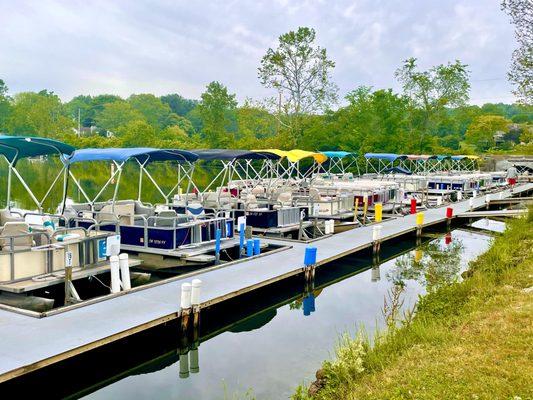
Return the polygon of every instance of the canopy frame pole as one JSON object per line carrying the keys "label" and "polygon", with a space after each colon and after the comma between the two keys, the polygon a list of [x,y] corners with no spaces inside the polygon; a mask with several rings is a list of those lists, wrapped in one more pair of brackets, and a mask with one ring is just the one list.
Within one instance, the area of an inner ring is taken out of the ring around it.
{"label": "canopy frame pole", "polygon": [[[167,202],[167,198],[165,193],[161,188],[157,182],[152,176],[146,168],[140,164],[139,164],[144,171],[144,173],[154,185],[163,198],[165,202],[165,205]],[[148,164],[149,158],[145,161],[144,165]]]}
{"label": "canopy frame pole", "polygon": [[42,213],[42,206],[41,204],[33,192],[27,184],[16,168],[15,168],[13,164],[10,164],[10,167],[25,189],[37,206],[40,213]]}
{"label": "canopy frame pole", "polygon": [[[188,194],[190,186],[192,180],[192,176],[189,174],[189,170],[182,166],[182,164],[178,162],[178,180],[177,182],[168,193],[166,196],[168,200],[167,200],[169,204],[170,202],[170,198],[176,189],[177,188],[181,185],[182,181],[186,178],[188,178],[188,182],[187,193]],[[189,165],[191,165],[191,173],[194,169],[194,164],[193,164],[188,161],[184,161]]]}
{"label": "canopy frame pole", "polygon": [[138,196],[137,200],[140,201],[142,201],[142,184],[144,167],[148,161],[148,159],[143,163],[142,163],[136,158],[135,158],[140,168],[139,167],[139,172],[138,191]]}
{"label": "canopy frame pole", "polygon": [[85,199],[91,206],[92,208],[92,204],[91,200],[84,190],[83,188],[74,175],[70,169],[70,167],[69,166],[68,173],[68,174],[74,182],[84,197]]}
{"label": "canopy frame pole", "polygon": [[42,206],[48,197],[52,190],[55,186],[61,176],[65,177],[64,176],[64,172],[66,168],[66,167],[63,163],[63,165],[60,171],[55,178],[50,187],[43,197],[40,203],[41,207],[43,207]]}
{"label": "canopy frame pole", "polygon": [[114,215],[115,210],[115,206],[116,200],[118,193],[119,188],[122,174],[122,168],[125,163],[124,161],[120,166],[117,162],[113,162],[116,166],[118,171],[119,171],[117,179],[114,190],[112,202],[112,211]]}
{"label": "canopy frame pole", "polygon": [[[118,166],[116,167],[118,168],[113,171],[113,173],[101,189],[93,199],[91,202],[91,206],[94,206],[94,204],[97,200],[102,194],[109,185],[115,178],[121,170],[122,166],[125,162],[125,161],[120,164],[116,163],[115,161],[114,165]],[[114,207],[113,205],[113,209],[114,211]]]}

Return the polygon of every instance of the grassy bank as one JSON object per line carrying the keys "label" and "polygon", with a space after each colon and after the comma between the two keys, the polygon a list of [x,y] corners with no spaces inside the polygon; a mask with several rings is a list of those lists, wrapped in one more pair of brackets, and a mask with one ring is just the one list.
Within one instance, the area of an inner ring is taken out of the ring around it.
{"label": "grassy bank", "polygon": [[[391,323],[388,330],[377,334],[372,345],[362,334],[357,338],[344,338],[336,349],[336,360],[325,362],[313,389],[319,388],[312,398],[325,399],[533,399],[533,251],[533,212],[531,208],[528,217],[510,222],[505,233],[496,238],[490,250],[471,263],[467,278],[462,282],[442,287],[422,298],[413,317],[401,322]],[[309,399],[308,388],[299,387],[293,399]]]}

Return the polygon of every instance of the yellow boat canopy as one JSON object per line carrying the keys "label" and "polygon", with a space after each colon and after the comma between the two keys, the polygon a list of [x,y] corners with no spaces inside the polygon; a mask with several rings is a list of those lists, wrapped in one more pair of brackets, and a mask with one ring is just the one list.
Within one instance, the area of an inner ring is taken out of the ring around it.
{"label": "yellow boat canopy", "polygon": [[277,149],[265,149],[261,150],[255,150],[258,151],[265,152],[269,152],[277,155],[281,157],[286,157],[290,162],[294,163],[299,161],[303,159],[312,157],[318,163],[322,163],[327,160],[328,157],[325,154],[296,149],[288,151],[281,150]]}

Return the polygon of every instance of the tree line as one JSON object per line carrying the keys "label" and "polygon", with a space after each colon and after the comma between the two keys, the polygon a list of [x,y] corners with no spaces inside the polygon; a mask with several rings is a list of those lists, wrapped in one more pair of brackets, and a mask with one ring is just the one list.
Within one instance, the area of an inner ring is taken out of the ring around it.
{"label": "tree line", "polygon": [[340,100],[338,90],[331,76],[336,63],[329,58],[327,51],[316,44],[316,33],[312,28],[301,27],[279,37],[278,46],[267,50],[258,67],[258,80],[274,95],[260,100],[247,99],[239,105],[233,92],[220,82],[210,82],[199,99],[188,99],[176,93],[160,96],[149,94],[133,94],[127,98],[106,94],[93,96],[80,95],[65,103],[52,91],[10,93],[6,84],[0,79],[0,132],[56,138],[79,147],[130,147],[141,146],[187,148],[240,148],[253,149],[270,148],[320,150],[346,150],[361,153],[370,151],[408,153],[467,153],[491,151],[512,151],[530,154],[533,148],[533,108],[527,99],[520,104],[499,104],[469,105],[470,75],[468,66],[457,60],[421,70],[413,57],[398,65],[395,75],[403,90],[398,94],[391,89],[377,89],[367,86],[357,86]]}

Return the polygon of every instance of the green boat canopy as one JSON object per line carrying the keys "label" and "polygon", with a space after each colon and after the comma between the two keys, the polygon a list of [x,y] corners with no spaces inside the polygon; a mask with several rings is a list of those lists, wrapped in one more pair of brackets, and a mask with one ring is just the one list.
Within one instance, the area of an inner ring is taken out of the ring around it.
{"label": "green boat canopy", "polygon": [[75,148],[64,143],[51,139],[39,137],[19,136],[11,136],[0,134],[0,155],[2,155],[11,163],[16,164],[18,160],[25,158],[39,156],[56,154],[62,156],[68,156],[74,152]]}

